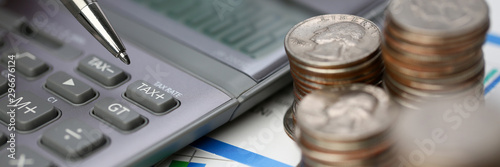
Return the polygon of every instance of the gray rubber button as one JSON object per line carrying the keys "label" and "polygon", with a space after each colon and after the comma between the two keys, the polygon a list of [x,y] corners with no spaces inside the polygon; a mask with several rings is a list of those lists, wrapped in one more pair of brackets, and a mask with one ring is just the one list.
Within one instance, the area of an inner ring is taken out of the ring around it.
{"label": "gray rubber button", "polygon": [[0,132],[0,147],[4,145],[7,141],[7,136],[4,134]]}
{"label": "gray rubber button", "polygon": [[142,80],[138,80],[128,86],[126,92],[126,96],[131,99],[156,113],[160,113],[165,112],[177,105],[177,101],[168,93],[160,89],[153,86],[153,85]]}
{"label": "gray rubber button", "polygon": [[74,119],[72,120],[66,120],[54,126],[50,129],[43,133],[41,140],[42,144],[66,157],[71,158],[78,158],[83,156],[97,149],[103,145],[106,141],[104,136],[101,131],[98,130],[81,121],[81,120]]}
{"label": "gray rubber button", "polygon": [[87,101],[96,96],[96,92],[89,86],[81,81],[71,76],[64,72],[57,72],[47,78],[46,87],[54,92],[70,101],[70,102],[78,104],[83,103]]}
{"label": "gray rubber button", "polygon": [[131,130],[141,125],[144,121],[141,115],[131,109],[126,105],[117,101],[112,98],[104,98],[95,103],[94,110],[93,110],[95,115],[102,119],[119,128],[123,130]]}
{"label": "gray rubber button", "polygon": [[28,148],[23,146],[18,146],[16,149],[15,159],[12,159],[8,157],[8,156],[10,152],[6,152],[0,156],[0,166],[5,167],[30,167],[34,166],[39,167],[54,167],[53,163],[39,154]]}
{"label": "gray rubber button", "polygon": [[0,118],[4,123],[9,124],[11,123],[11,116],[15,115],[15,127],[17,130],[28,131],[36,128],[48,122],[57,117],[58,113],[54,106],[42,99],[32,93],[23,91],[18,91],[20,92],[16,92],[16,96],[14,100],[10,101],[9,102],[9,98],[3,98],[0,102]]}
{"label": "gray rubber button", "polygon": [[8,83],[6,78],[2,77],[0,77],[0,95],[1,95],[7,92],[8,88]]}
{"label": "gray rubber button", "polygon": [[114,86],[122,82],[127,79],[127,76],[123,70],[98,57],[93,55],[87,57],[80,61],[78,66],[78,70],[97,81],[102,84],[106,86]]}
{"label": "gray rubber button", "polygon": [[[49,69],[48,65],[43,61],[38,58],[33,54],[29,52],[22,52],[18,53],[14,53],[15,55],[15,66],[17,71],[28,77],[35,77],[45,72]],[[2,56],[2,62],[7,63],[12,58],[9,58],[9,54],[7,54]]]}

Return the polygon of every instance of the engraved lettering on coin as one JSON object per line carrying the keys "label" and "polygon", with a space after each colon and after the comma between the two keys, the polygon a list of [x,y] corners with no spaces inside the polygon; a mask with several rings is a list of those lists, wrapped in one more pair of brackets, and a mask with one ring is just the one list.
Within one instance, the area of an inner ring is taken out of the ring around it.
{"label": "engraved lettering on coin", "polygon": [[332,20],[328,17],[320,17],[320,22],[327,22]]}
{"label": "engraved lettering on coin", "polygon": [[352,50],[362,50],[357,47],[361,39],[365,36],[365,32],[364,28],[357,24],[349,22],[339,22],[341,23],[336,23],[314,32],[314,36],[309,39],[316,44],[313,49],[306,53],[312,56],[319,57],[329,60],[344,60],[349,58],[350,54],[346,53],[347,51],[354,52],[361,52]]}

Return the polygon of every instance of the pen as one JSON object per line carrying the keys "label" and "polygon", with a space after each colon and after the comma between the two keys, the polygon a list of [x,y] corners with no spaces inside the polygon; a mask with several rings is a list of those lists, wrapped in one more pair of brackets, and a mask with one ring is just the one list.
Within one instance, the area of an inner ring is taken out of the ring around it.
{"label": "pen", "polygon": [[130,64],[130,60],[125,50],[126,50],[123,44],[111,25],[105,16],[98,4],[96,0],[60,0],[70,12],[96,39],[113,55],[121,60],[124,64]]}

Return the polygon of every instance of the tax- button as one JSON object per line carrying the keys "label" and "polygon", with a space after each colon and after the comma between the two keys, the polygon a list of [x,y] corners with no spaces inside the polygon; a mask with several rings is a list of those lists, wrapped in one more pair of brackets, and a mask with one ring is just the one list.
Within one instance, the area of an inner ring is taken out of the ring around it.
{"label": "tax- button", "polygon": [[100,130],[92,127],[82,121],[77,119],[71,120],[66,120],[56,125],[44,132],[41,138],[41,143],[47,147],[59,153],[65,157],[74,158],[79,158],[95,150],[103,145],[106,141],[105,137]]}
{"label": "tax- button", "polygon": [[46,82],[46,87],[50,90],[54,92],[63,97],[71,102],[76,104],[80,104],[85,102],[96,96],[96,92],[89,86],[81,81],[76,79],[68,74],[64,72],[57,72],[50,76],[49,76]]}
{"label": "tax- button", "polygon": [[7,63],[7,65],[14,65],[14,64],[10,64],[9,61],[14,60],[15,62],[15,66],[17,71],[28,77],[35,77],[45,72],[49,69],[49,66],[43,61],[37,58],[36,56],[29,52],[19,52],[21,53],[7,54],[3,56],[2,57],[2,62]]}
{"label": "tax- button", "polygon": [[167,111],[177,105],[177,101],[169,94],[158,88],[151,86],[153,85],[142,80],[138,80],[128,86],[126,91],[125,96],[145,107],[156,113],[162,113]]}
{"label": "tax- button", "polygon": [[[17,130],[28,131],[36,128],[50,121],[58,116],[58,111],[49,103],[33,94],[29,92],[20,91],[16,93],[15,99],[3,98],[0,102],[0,118],[4,123],[8,125],[12,123],[15,123],[15,127]],[[15,117],[15,121],[11,119]]]}
{"label": "tax- button", "polygon": [[94,56],[89,56],[79,62],[78,69],[80,71],[93,79],[106,86],[114,86],[122,82],[127,79],[127,76],[123,70],[98,57]]}
{"label": "tax- button", "polygon": [[141,115],[131,109],[126,105],[112,98],[105,98],[98,101],[95,105],[93,110],[95,115],[102,119],[123,130],[131,130],[141,125],[144,121]]}

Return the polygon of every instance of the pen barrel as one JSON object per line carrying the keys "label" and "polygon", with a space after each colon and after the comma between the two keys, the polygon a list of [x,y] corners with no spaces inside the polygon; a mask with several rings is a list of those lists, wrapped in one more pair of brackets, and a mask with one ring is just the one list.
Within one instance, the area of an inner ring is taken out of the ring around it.
{"label": "pen barrel", "polygon": [[113,55],[117,57],[125,51],[123,44],[111,25],[99,6],[96,0],[61,0],[66,7],[80,23],[82,25]]}
{"label": "pen barrel", "polygon": [[81,10],[87,6],[94,3],[97,3],[97,0],[60,0],[70,12],[74,15],[80,13]]}

